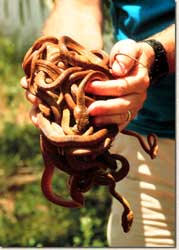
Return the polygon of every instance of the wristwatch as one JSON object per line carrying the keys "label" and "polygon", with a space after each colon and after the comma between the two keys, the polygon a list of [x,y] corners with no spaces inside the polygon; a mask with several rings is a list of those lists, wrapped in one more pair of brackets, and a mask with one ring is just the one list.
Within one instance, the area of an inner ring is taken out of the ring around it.
{"label": "wristwatch", "polygon": [[158,79],[162,77],[167,75],[169,73],[169,69],[166,52],[162,44],[158,41],[154,39],[151,39],[142,41],[150,45],[153,49],[155,53],[155,57],[154,62],[151,68],[149,73],[150,81],[150,82],[152,85],[155,84]]}

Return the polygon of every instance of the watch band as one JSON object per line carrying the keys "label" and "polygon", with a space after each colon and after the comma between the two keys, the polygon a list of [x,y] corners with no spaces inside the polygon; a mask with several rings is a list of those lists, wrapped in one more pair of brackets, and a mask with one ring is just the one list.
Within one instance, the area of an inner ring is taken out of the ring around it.
{"label": "watch band", "polygon": [[169,67],[168,65],[166,52],[162,44],[158,41],[154,39],[148,39],[150,40],[146,40],[142,41],[145,42],[150,45],[153,49],[155,53],[155,57],[154,62],[151,68],[149,73],[150,81],[151,84],[155,84],[155,83],[159,78],[168,74],[169,72]]}

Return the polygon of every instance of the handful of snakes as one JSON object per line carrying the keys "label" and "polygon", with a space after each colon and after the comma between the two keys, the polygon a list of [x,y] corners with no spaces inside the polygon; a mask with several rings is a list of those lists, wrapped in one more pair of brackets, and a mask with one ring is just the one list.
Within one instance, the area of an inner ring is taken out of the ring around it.
{"label": "handful of snakes", "polygon": [[[46,198],[50,201],[58,205],[71,208],[79,208],[84,206],[84,194],[88,191],[95,185],[106,185],[111,195],[117,199],[124,208],[122,216],[122,226],[125,233],[130,230],[134,216],[129,203],[125,198],[115,191],[116,182],[120,181],[128,174],[129,168],[129,164],[127,159],[121,155],[113,154],[109,152],[110,147],[118,131],[118,126],[114,124],[99,128],[94,125],[88,113],[87,109],[90,104],[102,97],[85,94],[85,86],[90,82],[94,80],[100,80],[104,81],[113,78],[110,72],[109,63],[109,55],[102,50],[88,50],[69,37],[63,36],[58,39],[54,37],[45,36],[36,40],[32,46],[27,52],[24,58],[22,66],[25,73],[28,85],[27,90],[39,99],[37,118],[40,132],[40,145],[45,167],[41,181],[42,190]],[[69,191],[70,199],[64,198],[53,191],[52,182],[55,168],[56,168],[68,175],[67,187]],[[156,155],[157,147],[157,137],[153,134],[149,134],[147,138],[148,142],[144,142],[140,135],[132,131],[124,130],[120,132],[122,133],[136,137],[143,148],[153,159]]]}

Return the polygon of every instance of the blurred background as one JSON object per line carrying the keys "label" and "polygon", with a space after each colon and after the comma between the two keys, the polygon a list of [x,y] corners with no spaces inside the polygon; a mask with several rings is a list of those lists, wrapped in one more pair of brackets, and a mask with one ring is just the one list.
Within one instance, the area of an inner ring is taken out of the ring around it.
{"label": "blurred background", "polygon": [[[19,83],[20,79],[24,74],[21,67],[22,60],[25,53],[35,40],[35,39],[41,35],[43,24],[53,6],[53,0],[0,0],[0,110],[0,213],[0,246],[5,247],[107,247],[106,234],[106,229],[108,217],[110,210],[111,198],[106,187],[95,187],[89,192],[85,194],[86,205],[80,209],[70,209],[57,206],[51,203],[45,199],[42,193],[40,185],[41,176],[43,168],[43,164],[39,146],[39,132],[31,123],[29,116],[30,105],[24,97],[24,92],[21,88]],[[109,51],[112,40],[112,30],[109,15],[109,1],[105,0],[103,4],[105,19],[104,30],[105,50]],[[57,172],[53,181],[54,189],[64,195],[66,191],[66,176],[62,173]]]}

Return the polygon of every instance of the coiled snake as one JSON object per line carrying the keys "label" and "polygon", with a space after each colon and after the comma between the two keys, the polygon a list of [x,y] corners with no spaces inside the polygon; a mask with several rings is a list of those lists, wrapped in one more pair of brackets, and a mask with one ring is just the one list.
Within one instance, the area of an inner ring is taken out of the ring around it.
{"label": "coiled snake", "polygon": [[[129,168],[129,164],[126,158],[121,155],[111,154],[109,149],[114,138],[118,131],[117,125],[112,125],[101,128],[94,127],[87,111],[87,107],[93,102],[99,98],[99,96],[91,96],[86,94],[84,90],[87,83],[93,80],[103,80],[113,79],[109,69],[108,60],[108,56],[103,50],[97,50],[89,51],[69,37],[64,36],[59,39],[50,36],[37,39],[25,55],[22,66],[25,73],[28,85],[27,89],[42,101],[38,106],[38,111],[37,118],[40,130],[40,144],[45,166],[41,182],[42,190],[47,199],[56,204],[65,207],[76,208],[84,205],[84,193],[91,189],[95,185],[104,185],[108,186],[109,191],[122,205],[124,209],[122,216],[122,225],[124,232],[129,232],[133,219],[133,213],[127,200],[115,191],[116,182],[120,181],[128,174]],[[52,180],[55,168],[64,172],[69,176],[67,185],[71,199],[66,199],[55,193],[52,187]],[[131,131],[123,130],[122,133],[137,137],[143,148],[153,159],[156,155],[157,143],[155,135],[151,134],[148,137],[148,146],[139,135]],[[116,166],[118,161],[122,167]]]}

